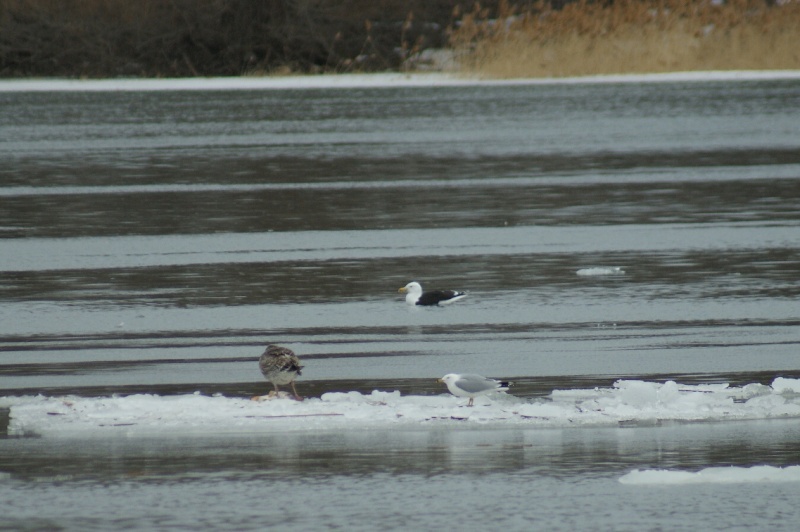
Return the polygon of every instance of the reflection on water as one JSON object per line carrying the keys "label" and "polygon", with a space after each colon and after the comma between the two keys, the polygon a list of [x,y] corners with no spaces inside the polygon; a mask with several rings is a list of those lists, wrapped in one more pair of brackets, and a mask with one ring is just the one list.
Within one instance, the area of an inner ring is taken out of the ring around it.
{"label": "reflection on water", "polygon": [[155,438],[122,438],[63,439],[57,442],[39,438],[15,438],[2,442],[8,452],[0,462],[0,469],[15,479],[34,480],[56,476],[73,481],[122,481],[132,478],[157,482],[171,482],[197,473],[213,473],[241,479],[277,479],[374,474],[477,474],[493,472],[528,472],[559,478],[591,475],[616,475],[634,468],[696,470],[711,464],[747,467],[765,462],[778,466],[794,464],[800,447],[799,430],[793,421],[734,422],[722,425],[670,424],[632,429],[510,429],[492,425],[479,429],[366,430],[247,435],[231,433],[223,435],[185,433]]}
{"label": "reflection on water", "polygon": [[[501,522],[509,529],[520,530],[534,522],[555,530],[567,523],[578,528],[629,529],[659,527],[680,528],[689,515],[695,527],[714,528],[720,525],[760,526],[765,519],[746,510],[756,499],[760,510],[783,516],[796,514],[792,486],[762,484],[754,495],[752,485],[709,487],[686,486],[633,489],[618,482],[619,477],[635,469],[700,470],[709,463],[745,467],[767,462],[778,466],[797,463],[799,433],[793,420],[715,425],[674,425],[628,429],[511,430],[488,427],[478,430],[363,431],[261,435],[185,435],[155,439],[40,440],[18,439],[1,442],[13,453],[13,461],[0,454],[0,469],[8,474],[0,480],[0,494],[12,512],[0,522],[15,527],[128,528],[180,527],[189,522],[200,528],[257,528],[269,524],[280,529],[340,526],[366,531],[379,523],[390,528],[445,527],[455,515],[477,525]],[[682,512],[665,511],[665,502],[681,505]],[[34,514],[26,500],[40,501]],[[785,530],[778,519],[772,528]]]}
{"label": "reflection on water", "polygon": [[[796,214],[796,199],[800,192],[795,175],[786,176],[783,165],[800,165],[800,158],[795,149],[748,153],[755,160],[750,166],[765,164],[753,181],[743,178],[739,151],[677,161],[651,153],[626,163],[630,168],[618,169],[614,167],[567,169],[550,173],[536,169],[537,160],[521,160],[510,172],[495,173],[488,164],[484,174],[468,179],[459,173],[449,178],[433,171],[430,177],[416,176],[412,179],[392,169],[402,162],[389,160],[382,168],[361,168],[366,174],[341,182],[312,186],[304,180],[289,186],[243,187],[229,176],[219,186],[119,186],[112,169],[107,169],[109,183],[88,187],[29,187],[8,189],[2,198],[3,208],[0,224],[7,237],[44,237],[191,234],[238,232],[485,227],[570,224],[587,225],[763,221],[773,220],[776,213]],[[445,163],[449,174],[460,165],[451,160]],[[649,178],[646,183],[636,180],[642,172]],[[555,182],[540,176],[561,175]],[[593,179],[595,173],[614,177]],[[718,156],[722,170],[712,164]],[[228,169],[238,162],[226,160]],[[720,176],[709,181],[709,172]]]}

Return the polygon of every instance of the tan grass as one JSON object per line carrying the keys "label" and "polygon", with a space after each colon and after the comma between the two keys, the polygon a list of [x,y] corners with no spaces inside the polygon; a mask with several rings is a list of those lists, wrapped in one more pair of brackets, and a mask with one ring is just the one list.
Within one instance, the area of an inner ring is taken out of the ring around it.
{"label": "tan grass", "polygon": [[460,26],[451,33],[451,44],[460,56],[463,70],[468,73],[498,78],[525,77],[557,77],[604,74],[710,70],[767,70],[800,69],[800,1],[794,0],[782,5],[768,6],[763,1],[731,0],[721,5],[713,5],[709,0],[617,0],[607,5],[582,0],[568,5],[563,10],[554,10],[543,4],[522,14],[506,3],[494,14],[478,9],[462,17]]}

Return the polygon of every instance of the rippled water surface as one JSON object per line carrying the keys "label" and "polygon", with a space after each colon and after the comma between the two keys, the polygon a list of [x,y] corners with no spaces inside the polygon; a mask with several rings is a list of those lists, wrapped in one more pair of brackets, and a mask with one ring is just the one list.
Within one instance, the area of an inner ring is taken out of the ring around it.
{"label": "rippled water surface", "polygon": [[[775,79],[645,83],[214,91],[0,92],[0,395],[215,392],[245,396],[267,391],[254,361],[268,341],[292,347],[307,364],[297,388],[311,397],[330,390],[398,389],[405,393],[443,393],[435,378],[452,371],[515,379],[518,396],[543,396],[555,388],[608,385],[620,376],[693,382],[769,383],[775,376],[800,377],[800,81]],[[415,433],[276,435],[265,442],[243,435],[227,439],[208,435],[137,441],[51,442],[26,438],[1,440],[0,491],[13,494],[12,526],[52,528],[253,527],[440,528],[457,515],[466,515],[475,528],[582,528],[621,529],[681,528],[687,511],[706,529],[782,525],[798,512],[782,486],[758,487],[762,511],[745,511],[753,486],[719,488],[705,498],[695,489],[645,491],[619,486],[616,478],[633,468],[797,463],[796,423],[756,422],[743,427],[683,427],[558,431],[422,431]],[[447,308],[410,308],[396,291],[410,280],[469,292],[467,299]],[[59,511],[36,513],[28,495]],[[98,499],[109,514],[77,502]],[[219,493],[223,506],[210,502],[209,493]]]}

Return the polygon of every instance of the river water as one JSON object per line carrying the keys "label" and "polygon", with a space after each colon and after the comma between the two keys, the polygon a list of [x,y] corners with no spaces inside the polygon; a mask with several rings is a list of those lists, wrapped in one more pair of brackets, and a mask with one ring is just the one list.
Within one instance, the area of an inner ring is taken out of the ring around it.
{"label": "river water", "polygon": [[[267,342],[290,346],[306,364],[298,389],[310,398],[331,391],[387,389],[426,396],[445,392],[434,380],[448,372],[472,372],[515,380],[514,395],[537,398],[559,389],[607,386],[619,378],[705,383],[768,384],[776,377],[800,378],[800,79],[708,79],[610,83],[494,84],[238,90],[0,91],[0,396],[204,393],[244,397],[268,391],[255,362]],[[8,434],[9,408],[0,411],[0,491],[9,510],[0,525],[24,529],[417,529],[753,529],[793,530],[799,517],[794,484],[631,487],[617,481],[634,468],[697,470],[712,466],[793,465],[800,462],[800,434],[796,420],[640,427],[529,430],[517,428],[292,432],[263,435],[167,434],[153,438],[30,438]],[[447,308],[409,307],[396,290],[413,279],[428,287],[466,290],[469,297]]]}

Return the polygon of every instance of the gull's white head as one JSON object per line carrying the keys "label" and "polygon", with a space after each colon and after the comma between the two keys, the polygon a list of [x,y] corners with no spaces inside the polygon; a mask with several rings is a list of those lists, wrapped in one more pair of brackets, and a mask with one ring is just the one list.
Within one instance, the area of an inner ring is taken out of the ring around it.
{"label": "gull's white head", "polygon": [[417,282],[411,282],[397,291],[401,293],[406,293],[406,301],[410,304],[414,304],[419,298],[422,294],[422,289],[421,285]]}
{"label": "gull's white head", "polygon": [[440,382],[445,384],[450,392],[454,395],[461,397],[468,397],[469,395],[462,390],[456,385],[456,381],[460,378],[460,374],[448,374],[437,380]]}
{"label": "gull's white head", "polygon": [[449,385],[453,383],[459,378],[459,375],[455,374],[448,374],[444,376],[438,381]]}
{"label": "gull's white head", "polygon": [[415,294],[422,294],[422,289],[421,285],[417,282],[410,282],[405,286],[399,289],[398,292],[402,293]]}

